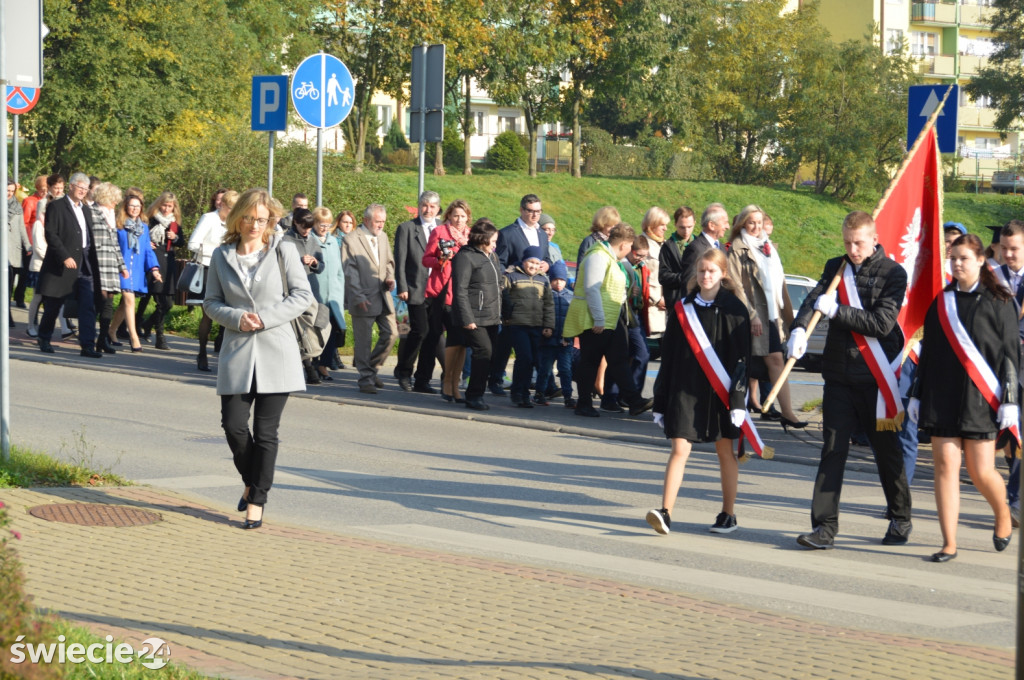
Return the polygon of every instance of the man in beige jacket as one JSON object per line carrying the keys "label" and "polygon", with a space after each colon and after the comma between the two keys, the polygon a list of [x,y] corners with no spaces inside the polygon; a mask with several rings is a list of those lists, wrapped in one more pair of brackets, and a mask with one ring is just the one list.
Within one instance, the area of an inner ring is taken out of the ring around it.
{"label": "man in beige jacket", "polygon": [[[383,384],[378,374],[379,369],[389,355],[398,336],[394,306],[391,293],[395,286],[395,266],[391,248],[383,229],[386,222],[386,208],[379,204],[372,204],[365,210],[363,224],[345,238],[342,245],[342,261],[345,279],[345,305],[351,316],[354,347],[353,363],[359,374],[359,388],[362,393],[375,394]],[[373,324],[378,327],[378,340],[371,348]]]}

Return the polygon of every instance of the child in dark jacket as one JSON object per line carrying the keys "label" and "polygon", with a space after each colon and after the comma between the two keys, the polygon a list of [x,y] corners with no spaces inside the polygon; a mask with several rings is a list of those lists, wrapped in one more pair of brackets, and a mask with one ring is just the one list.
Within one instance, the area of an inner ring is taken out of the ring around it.
{"label": "child in dark jacket", "polygon": [[503,291],[503,334],[508,332],[510,344],[516,355],[510,392],[511,401],[514,405],[524,408],[532,408],[529,394],[531,378],[538,359],[541,341],[552,336],[554,324],[554,309],[551,287],[547,278],[540,271],[542,257],[541,248],[531,246],[525,249],[520,264],[506,275],[506,284]]}
{"label": "child in dark jacket", "polygon": [[571,339],[563,339],[562,332],[567,311],[573,296],[573,291],[567,287],[568,272],[564,261],[556,261],[549,269],[548,274],[552,291],[554,310],[554,326],[552,335],[541,343],[534,403],[545,406],[558,391],[554,380],[553,367],[557,361],[559,381],[566,408],[575,408],[576,403],[573,397],[572,378],[573,355],[578,352]]}

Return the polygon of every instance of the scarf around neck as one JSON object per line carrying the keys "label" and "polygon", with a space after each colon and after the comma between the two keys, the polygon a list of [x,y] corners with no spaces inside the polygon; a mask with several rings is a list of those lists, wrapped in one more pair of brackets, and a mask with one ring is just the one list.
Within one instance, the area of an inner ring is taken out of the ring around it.
{"label": "scarf around neck", "polygon": [[773,321],[779,318],[780,311],[784,305],[783,290],[785,283],[783,269],[778,255],[768,242],[767,237],[755,238],[748,233],[745,229],[741,229],[741,238],[748,248],[758,268],[758,278],[763,288],[768,305],[769,321]]}
{"label": "scarf around neck", "polygon": [[150,227],[150,238],[151,242],[158,246],[163,246],[167,238],[167,231],[174,222],[174,215],[166,216],[159,212],[153,215],[154,224]]}
{"label": "scarf around neck", "polygon": [[132,251],[136,254],[140,252],[140,238],[143,233],[144,224],[141,220],[129,218],[125,220],[124,229],[127,235],[128,244]]}

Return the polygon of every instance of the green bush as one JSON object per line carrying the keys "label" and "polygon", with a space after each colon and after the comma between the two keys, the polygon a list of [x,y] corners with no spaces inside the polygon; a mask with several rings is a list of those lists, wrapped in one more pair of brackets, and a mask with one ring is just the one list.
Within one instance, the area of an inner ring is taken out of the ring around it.
{"label": "green bush", "polygon": [[496,137],[486,155],[486,164],[489,169],[500,170],[526,171],[529,160],[527,151],[524,147],[520,138],[514,131],[506,131]]}
{"label": "green bush", "polygon": [[584,127],[582,131],[582,151],[585,174],[592,175],[645,178],[698,179],[709,176],[711,169],[694,151],[681,151],[673,140],[646,132],[640,134],[632,144],[616,144],[611,134],[597,127]]}
{"label": "green bush", "polygon": [[397,118],[394,118],[385,136],[382,146],[382,156],[385,157],[389,154],[397,150],[410,150],[410,145],[406,138],[401,126]]}
{"label": "green bush", "polygon": [[[465,148],[464,139],[457,133],[446,130],[442,145],[442,160],[446,169],[461,170],[464,165],[464,156]],[[436,154],[436,143],[428,143],[425,150],[426,164],[428,172],[434,166]],[[418,165],[418,150],[414,150],[414,156],[416,160],[414,165]]]}

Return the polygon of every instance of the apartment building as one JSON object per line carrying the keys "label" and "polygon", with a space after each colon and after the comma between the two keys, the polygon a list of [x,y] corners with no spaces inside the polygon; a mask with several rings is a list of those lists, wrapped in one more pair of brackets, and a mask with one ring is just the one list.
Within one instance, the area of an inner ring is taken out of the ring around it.
{"label": "apartment building", "polygon": [[991,0],[932,0],[925,2],[906,0],[820,0],[820,21],[835,40],[868,39],[874,26],[878,27],[882,44],[878,46],[890,53],[902,45],[918,62],[920,72],[927,83],[958,83],[962,88],[958,103],[958,138],[960,161],[957,170],[959,177],[966,179],[980,178],[986,184],[994,171],[1011,167],[1021,160],[1019,127],[1002,140],[994,125],[996,112],[988,98],[972,101],[962,89],[986,62],[995,49],[994,35],[990,28]]}

